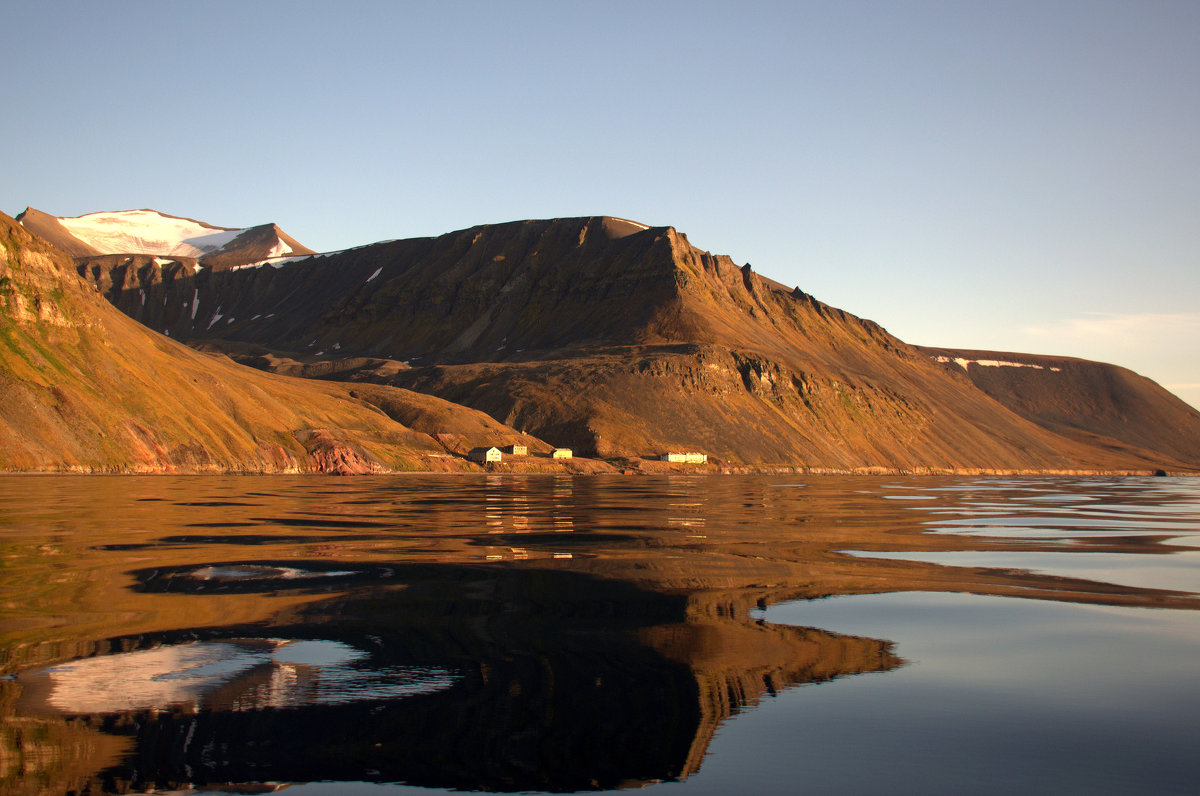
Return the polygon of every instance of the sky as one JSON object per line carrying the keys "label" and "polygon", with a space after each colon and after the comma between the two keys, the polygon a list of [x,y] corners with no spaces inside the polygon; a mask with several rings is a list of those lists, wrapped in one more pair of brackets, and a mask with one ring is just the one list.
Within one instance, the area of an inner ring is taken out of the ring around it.
{"label": "sky", "polygon": [[6,7],[1,125],[0,210],[14,216],[28,206],[59,216],[145,207],[232,228],[274,222],[305,245],[321,251],[518,219],[610,215],[677,228],[693,243],[882,325],[907,343],[1073,356],[1131,367],[1200,408],[1200,3],[1193,0],[929,2],[453,2],[42,2]]}

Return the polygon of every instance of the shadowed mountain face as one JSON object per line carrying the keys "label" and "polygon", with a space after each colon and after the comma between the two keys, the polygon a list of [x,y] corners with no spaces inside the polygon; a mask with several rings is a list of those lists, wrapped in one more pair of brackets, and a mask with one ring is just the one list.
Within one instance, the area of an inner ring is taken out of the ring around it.
{"label": "shadowed mountain face", "polygon": [[285,351],[368,355],[413,362],[469,362],[510,359],[516,352],[554,352],[569,348],[671,341],[689,333],[658,322],[676,314],[672,305],[678,296],[669,241],[659,235],[636,234],[642,227],[609,219],[572,219],[563,221],[525,222],[475,228],[438,237],[381,243],[282,265],[215,273],[182,261],[162,263],[145,258],[81,258],[80,268],[117,306],[147,325],[181,339],[221,338],[260,343]]}
{"label": "shadowed mountain face", "polygon": [[777,464],[821,469],[957,470],[1195,469],[1200,460],[1186,445],[1165,449],[1118,437],[1102,441],[1079,434],[1065,435],[981,391],[966,374],[949,369],[877,326],[695,247],[680,233],[605,216],[482,226],[433,238],[389,242],[278,265],[225,271],[133,258],[80,258],[77,266],[115,305],[152,328],[212,347],[259,367],[407,387],[473,407],[508,425],[582,451],[608,457],[655,456],[667,450],[697,449],[729,464]]}
{"label": "shadowed mountain face", "polygon": [[201,353],[146,329],[110,307],[74,270],[68,257],[0,214],[0,414],[0,469],[44,471],[291,471],[370,472],[404,469],[441,470],[457,466],[435,439],[392,418],[406,416],[418,427],[429,427],[423,419],[452,413],[460,436],[484,433],[520,440],[522,436],[481,414],[392,388],[379,388],[352,396],[350,386],[270,375]]}

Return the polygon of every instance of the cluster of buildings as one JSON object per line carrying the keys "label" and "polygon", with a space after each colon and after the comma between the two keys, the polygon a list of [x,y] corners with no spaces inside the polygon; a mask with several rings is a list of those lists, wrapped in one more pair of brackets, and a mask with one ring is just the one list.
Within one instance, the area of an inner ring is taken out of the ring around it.
{"label": "cluster of buildings", "polygon": [[[528,447],[524,445],[512,444],[502,448],[493,446],[489,447],[478,447],[471,449],[466,456],[471,461],[482,463],[497,463],[503,460],[504,455],[515,456],[528,456]],[[707,464],[707,454],[696,452],[669,452],[661,455],[660,460],[668,462],[694,464]],[[553,459],[567,459],[572,458],[573,454],[572,450],[567,448],[555,448],[551,454]]]}
{"label": "cluster of buildings", "polygon": [[[513,444],[500,448],[494,446],[490,447],[476,447],[469,451],[467,456],[469,460],[482,463],[495,462],[501,462],[505,454],[512,456],[528,456],[528,447],[524,445]],[[572,458],[573,454],[572,450],[567,448],[555,448],[552,453],[552,458],[559,459],[567,459]]]}
{"label": "cluster of buildings", "polygon": [[676,452],[669,452],[661,455],[660,459],[663,461],[692,464],[703,464],[707,463],[707,454],[695,452],[678,453]]}

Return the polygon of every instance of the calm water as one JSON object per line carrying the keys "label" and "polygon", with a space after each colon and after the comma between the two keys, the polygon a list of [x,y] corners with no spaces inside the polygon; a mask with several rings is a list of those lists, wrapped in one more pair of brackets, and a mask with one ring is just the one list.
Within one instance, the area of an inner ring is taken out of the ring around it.
{"label": "calm water", "polygon": [[188,791],[388,794],[429,789],[553,792],[643,787],[662,793],[1196,793],[1200,774],[1200,479],[1080,479],[505,476],[328,479],[276,477],[1,477],[0,498],[0,793]]}

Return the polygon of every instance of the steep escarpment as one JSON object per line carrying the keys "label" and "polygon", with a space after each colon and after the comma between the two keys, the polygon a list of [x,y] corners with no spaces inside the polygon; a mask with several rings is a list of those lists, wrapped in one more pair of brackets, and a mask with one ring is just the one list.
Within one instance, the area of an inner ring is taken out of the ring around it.
{"label": "steep escarpment", "polygon": [[402,469],[442,469],[450,465],[443,448],[430,437],[398,423],[373,403],[350,396],[347,386],[277,376],[256,371],[194,350],[147,330],[113,309],[75,272],[68,257],[0,214],[0,395],[0,469],[34,471],[125,471],[148,472],[273,471],[375,472]]}

